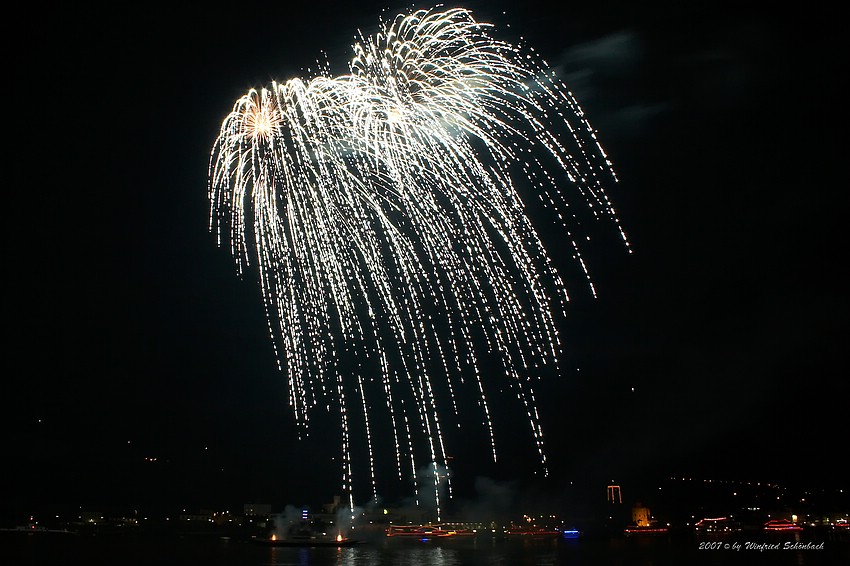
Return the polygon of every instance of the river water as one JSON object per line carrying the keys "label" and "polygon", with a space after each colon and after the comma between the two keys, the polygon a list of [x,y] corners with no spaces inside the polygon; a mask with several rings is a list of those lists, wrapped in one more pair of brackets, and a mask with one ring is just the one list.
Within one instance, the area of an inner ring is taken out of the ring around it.
{"label": "river water", "polygon": [[[738,534],[721,539],[709,548],[700,548],[701,539],[690,536],[623,537],[611,536],[586,539],[529,541],[470,538],[449,540],[383,539],[348,548],[294,548],[257,546],[249,541],[206,537],[147,538],[127,536],[18,536],[0,538],[0,564],[30,566],[88,565],[93,566],[237,566],[522,566],[526,565],[699,566],[732,564],[817,566],[850,565],[850,539],[829,537],[821,539],[795,535],[765,538]],[[798,548],[809,541],[815,548]]]}

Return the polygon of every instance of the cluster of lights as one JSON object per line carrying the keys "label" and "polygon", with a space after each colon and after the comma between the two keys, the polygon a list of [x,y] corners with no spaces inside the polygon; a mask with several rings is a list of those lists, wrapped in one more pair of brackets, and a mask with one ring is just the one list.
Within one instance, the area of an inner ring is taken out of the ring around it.
{"label": "cluster of lights", "polygon": [[[241,96],[223,123],[210,157],[210,221],[220,246],[226,229],[239,274],[255,261],[276,356],[289,381],[289,403],[305,436],[312,410],[338,406],[342,431],[342,486],[353,508],[351,413],[362,413],[373,496],[377,496],[375,452],[370,415],[385,405],[391,426],[399,480],[409,469],[418,500],[420,484],[432,486],[440,517],[440,490],[447,466],[444,412],[459,413],[456,391],[465,387],[477,396],[493,459],[498,457],[487,392],[509,386],[526,416],[543,471],[547,464],[533,383],[536,368],[557,364],[561,348],[555,316],[568,301],[565,286],[526,211],[516,182],[528,183],[544,205],[553,211],[594,296],[595,290],[575,234],[579,209],[562,189],[572,187],[588,218],[608,218],[626,241],[603,186],[617,181],[608,159],[577,101],[535,51],[498,41],[465,9],[415,11],[382,25],[380,34],[356,42],[349,75],[335,76],[322,66],[310,81],[295,79]],[[481,356],[497,356],[504,375],[484,378]],[[411,430],[423,432],[425,442],[414,442]],[[432,472],[417,475],[426,463]]]}
{"label": "cluster of lights", "polygon": [[776,519],[768,521],[763,527],[765,531],[798,531],[803,530],[801,526],[797,524],[797,516],[794,515],[791,522],[783,519]]}
{"label": "cluster of lights", "polygon": [[698,482],[718,484],[726,484],[744,486],[766,487],[776,489],[783,489],[779,485],[767,482],[758,482],[735,480],[723,480],[687,477],[670,477],[671,480],[687,481],[692,482]]}

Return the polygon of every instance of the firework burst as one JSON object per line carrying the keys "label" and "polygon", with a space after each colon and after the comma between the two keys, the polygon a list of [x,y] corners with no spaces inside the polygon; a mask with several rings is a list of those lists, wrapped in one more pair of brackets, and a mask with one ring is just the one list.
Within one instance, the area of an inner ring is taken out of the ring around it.
{"label": "firework burst", "polygon": [[[410,476],[417,491],[432,483],[439,515],[441,470],[447,468],[446,417],[466,410],[477,411],[489,435],[492,458],[499,453],[488,398],[494,388],[511,387],[525,415],[543,470],[547,462],[530,369],[558,362],[560,347],[556,318],[567,299],[565,288],[520,197],[519,182],[554,213],[595,295],[573,231],[575,200],[596,218],[609,218],[626,241],[603,186],[616,180],[612,167],[576,100],[535,51],[492,38],[490,24],[478,23],[466,9],[416,11],[384,24],[374,37],[359,36],[347,74],[333,77],[328,69],[307,80],[294,79],[242,95],[224,121],[211,153],[209,190],[211,226],[220,244],[228,239],[240,276],[250,264],[258,274],[277,361],[289,380],[289,402],[301,429],[306,431],[317,407],[337,406],[342,430],[343,486],[352,504],[352,417],[362,418],[373,496],[378,496],[375,469],[381,454],[371,423],[380,410],[391,428],[397,477]],[[499,376],[483,375],[481,357],[497,358],[503,370]],[[460,389],[473,389],[478,406],[467,409],[457,402]],[[423,476],[422,463],[434,469]]]}

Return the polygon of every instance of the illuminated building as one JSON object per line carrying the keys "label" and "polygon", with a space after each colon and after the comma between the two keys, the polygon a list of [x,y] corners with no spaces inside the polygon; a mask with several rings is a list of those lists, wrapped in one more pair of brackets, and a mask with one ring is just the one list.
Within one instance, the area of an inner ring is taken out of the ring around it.
{"label": "illuminated building", "polygon": [[271,504],[264,504],[253,503],[249,504],[243,504],[243,515],[247,517],[251,517],[255,516],[266,517],[272,515]]}
{"label": "illuminated building", "polygon": [[650,516],[650,512],[648,508],[643,506],[638,502],[632,509],[632,520],[635,525],[639,527],[649,527],[651,524]]}

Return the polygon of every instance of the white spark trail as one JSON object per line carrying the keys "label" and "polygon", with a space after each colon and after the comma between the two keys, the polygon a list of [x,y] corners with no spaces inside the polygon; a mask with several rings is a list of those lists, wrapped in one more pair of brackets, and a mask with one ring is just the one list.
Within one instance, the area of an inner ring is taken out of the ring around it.
{"label": "white spark trail", "polygon": [[[589,217],[609,219],[629,245],[604,188],[617,179],[594,131],[574,97],[536,53],[490,37],[491,24],[478,23],[466,9],[414,11],[383,24],[375,37],[360,36],[347,74],[333,77],[325,64],[311,80],[294,79],[244,94],[224,120],[210,156],[210,224],[219,245],[227,238],[240,276],[250,267],[257,271],[276,357],[289,382],[289,401],[301,429],[306,432],[312,407],[339,403],[343,456],[343,485],[353,506],[352,414],[358,399],[363,415],[373,496],[377,497],[376,468],[381,460],[374,420],[379,407],[386,404],[399,479],[409,461],[415,493],[419,494],[413,432],[424,435],[423,463],[433,467],[439,515],[439,468],[448,470],[444,411],[455,418],[466,409],[457,401],[472,391],[488,433],[493,460],[498,454],[488,398],[507,385],[516,391],[542,466],[546,465],[542,426],[529,369],[558,363],[560,343],[556,321],[568,299],[565,286],[519,193],[528,192],[554,211],[594,296],[595,290],[576,237],[574,197],[586,205]],[[500,376],[484,375],[483,358],[494,357],[504,366]],[[374,370],[381,387],[363,377]],[[380,404],[368,401],[375,394],[384,398]],[[358,369],[348,371],[353,356]]]}

